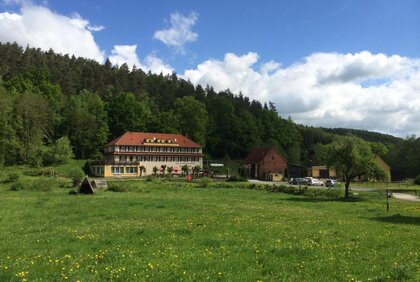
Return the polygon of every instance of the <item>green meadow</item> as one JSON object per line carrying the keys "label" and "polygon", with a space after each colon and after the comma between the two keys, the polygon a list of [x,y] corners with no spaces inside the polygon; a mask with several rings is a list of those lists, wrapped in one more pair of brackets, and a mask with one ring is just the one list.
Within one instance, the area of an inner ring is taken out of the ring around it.
{"label": "green meadow", "polygon": [[[420,204],[391,199],[391,210],[386,212],[384,192],[360,193],[350,201],[317,197],[308,197],[250,189],[244,184],[217,183],[201,189],[200,184],[177,181],[125,181],[110,183],[113,190],[123,192],[99,191],[94,195],[72,195],[64,179],[47,177],[35,177],[50,187],[45,189],[10,191],[10,185],[4,181],[0,184],[0,281],[55,281],[59,280],[78,281],[355,281],[420,281]],[[30,176],[21,181],[31,181]]]}

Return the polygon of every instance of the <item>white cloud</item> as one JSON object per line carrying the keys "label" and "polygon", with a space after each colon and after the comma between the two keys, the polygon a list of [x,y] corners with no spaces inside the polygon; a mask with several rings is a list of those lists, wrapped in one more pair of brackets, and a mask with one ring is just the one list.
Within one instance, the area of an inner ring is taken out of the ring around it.
{"label": "white cloud", "polygon": [[110,62],[115,65],[120,65],[120,66],[124,63],[125,63],[130,67],[134,66],[135,64],[138,68],[140,65],[140,61],[136,53],[136,51],[137,45],[115,45],[109,57]]}
{"label": "white cloud", "polygon": [[220,91],[228,88],[235,93],[241,92],[253,99],[264,101],[273,101],[277,107],[280,114],[284,116],[291,116],[297,122],[309,125],[329,127],[348,127],[372,130],[403,136],[410,134],[420,135],[420,121],[418,112],[420,112],[420,60],[395,55],[389,56],[367,52],[351,54],[325,53],[315,53],[288,67],[281,67],[281,64],[272,61],[264,64],[257,71],[255,66],[258,61],[258,55],[251,52],[241,57],[231,53],[226,54],[223,60],[208,60],[198,65],[196,69],[186,70],[182,76],[196,84],[209,85]]}
{"label": "white cloud", "polygon": [[93,59],[102,62],[104,59],[104,53],[95,42],[93,35],[91,31],[98,31],[104,28],[101,26],[90,26],[88,21],[76,14],[69,17],[55,13],[46,7],[31,5],[29,1],[17,1],[16,3],[23,5],[19,13],[7,13],[9,12],[0,13],[0,42],[16,42],[21,45],[39,48],[46,50],[52,49],[56,52],[64,54],[73,54],[77,56]]}
{"label": "white cloud", "polygon": [[115,65],[121,65],[125,62],[131,69],[134,65],[146,72],[151,71],[149,72],[160,74],[158,73],[169,74],[173,73],[173,68],[166,64],[159,58],[154,55],[150,55],[146,56],[144,65],[141,63],[139,58],[136,52],[137,45],[115,45],[113,49],[109,58],[110,62]]}
{"label": "white cloud", "polygon": [[151,71],[153,73],[159,74],[161,73],[165,75],[167,74],[171,74],[174,70],[170,65],[166,64],[159,58],[153,55],[148,55],[145,59],[145,63],[144,67],[147,71]]}
{"label": "white cloud", "polygon": [[176,52],[185,53],[184,45],[189,42],[193,42],[197,40],[198,34],[191,31],[192,27],[194,26],[198,19],[198,14],[192,11],[189,16],[184,16],[178,13],[171,14],[170,22],[171,26],[167,29],[161,30],[155,32],[153,38],[162,41],[166,46],[175,48]]}

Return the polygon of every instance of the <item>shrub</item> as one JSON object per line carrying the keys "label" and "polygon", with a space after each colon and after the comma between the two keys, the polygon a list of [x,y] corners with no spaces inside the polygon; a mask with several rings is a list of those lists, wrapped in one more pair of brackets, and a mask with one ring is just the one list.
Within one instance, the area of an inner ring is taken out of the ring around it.
{"label": "shrub", "polygon": [[20,176],[20,174],[16,172],[12,172],[8,174],[6,180],[4,181],[8,183],[17,182],[19,180]]}
{"label": "shrub", "polygon": [[80,168],[76,167],[69,171],[68,175],[72,180],[74,188],[75,187],[79,185],[80,185],[81,182],[85,175],[83,171]]}
{"label": "shrub", "polygon": [[246,182],[247,180],[246,178],[238,175],[234,175],[230,176],[227,180],[229,182]]}
{"label": "shrub", "polygon": [[414,183],[414,184],[419,185],[420,185],[420,175],[419,175],[415,178]]}
{"label": "shrub", "polygon": [[12,184],[11,183],[10,190],[15,191],[25,190],[23,189],[25,188],[23,184],[24,183],[19,182],[16,182]]}
{"label": "shrub", "polygon": [[198,187],[203,188],[207,188],[212,181],[211,179],[207,177],[205,177],[201,178],[198,182]]}
{"label": "shrub", "polygon": [[68,162],[73,156],[73,152],[71,147],[69,138],[66,136],[60,138],[55,142],[46,148],[42,154],[43,163],[47,165],[60,164],[62,164]]}
{"label": "shrub", "polygon": [[108,189],[107,189],[108,191],[117,192],[128,192],[128,190],[129,190],[127,186],[122,183],[112,183],[108,185]]}
{"label": "shrub", "polygon": [[304,196],[315,198],[316,197],[323,197],[333,199],[337,199],[343,196],[343,191],[340,189],[308,189],[304,194]]}

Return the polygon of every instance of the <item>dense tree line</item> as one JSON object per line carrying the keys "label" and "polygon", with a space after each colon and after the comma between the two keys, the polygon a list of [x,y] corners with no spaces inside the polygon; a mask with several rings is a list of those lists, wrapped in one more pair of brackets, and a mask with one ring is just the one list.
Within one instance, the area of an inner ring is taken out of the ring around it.
{"label": "dense tree line", "polygon": [[[210,86],[194,85],[190,82],[180,78],[175,73],[168,75],[146,73],[138,68],[129,69],[127,65],[113,66],[108,60],[103,64],[87,59],[27,47],[23,48],[15,43],[0,44],[0,163],[8,165],[27,163],[37,165],[48,162],[48,151],[52,148],[61,148],[57,142],[64,139],[69,141],[76,158],[96,159],[100,157],[100,149],[108,141],[126,131],[138,131],[180,133],[185,135],[205,146],[206,157],[236,159],[244,157],[250,149],[263,146],[274,146],[282,152],[291,163],[305,166],[313,163],[314,150],[317,145],[331,143],[336,132],[328,132],[322,129],[296,125],[292,120],[280,117],[273,103],[263,104],[239,93],[233,94],[228,90],[217,92]],[[407,169],[410,174],[418,173],[419,166],[412,168],[412,164],[418,163],[420,156],[406,161],[398,152],[418,151],[419,140],[414,138],[405,140],[379,137],[368,141],[384,142],[390,149],[388,161],[402,169]]]}

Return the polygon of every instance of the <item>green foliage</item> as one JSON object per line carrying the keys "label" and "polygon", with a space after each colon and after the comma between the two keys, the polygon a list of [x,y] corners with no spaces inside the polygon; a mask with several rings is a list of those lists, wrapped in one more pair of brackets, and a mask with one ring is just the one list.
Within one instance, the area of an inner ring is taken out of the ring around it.
{"label": "green foliage", "polygon": [[206,131],[207,126],[208,122],[208,115],[205,104],[201,103],[191,96],[186,96],[182,98],[178,98],[175,102],[175,113],[178,118],[179,122],[179,128],[181,132],[189,137],[193,140],[204,146],[205,145]]}
{"label": "green foliage", "polygon": [[100,158],[100,154],[99,149],[107,142],[108,136],[108,126],[105,108],[105,104],[99,96],[88,91],[83,91],[78,95],[70,96],[66,101],[66,106],[63,113],[63,119],[62,126],[65,135],[69,136],[71,144],[74,149],[74,153],[77,158],[92,159]]}
{"label": "green foliage", "polygon": [[413,136],[409,136],[404,140],[391,147],[390,152],[386,155],[384,159],[393,169],[398,170],[404,173],[406,177],[415,178],[420,172],[420,137]]}
{"label": "green foliage", "polygon": [[72,180],[73,184],[74,187],[78,186],[81,182],[85,176],[83,170],[78,167],[73,167],[68,173],[68,177]]}
{"label": "green foliage", "polygon": [[20,176],[21,175],[17,172],[12,172],[8,173],[6,178],[5,181],[7,183],[17,182],[19,180]]}
{"label": "green foliage", "polygon": [[204,178],[200,178],[198,181],[198,187],[202,188],[206,188],[210,186],[209,185],[212,181],[211,179],[207,177],[202,177]]}
{"label": "green foliage", "polygon": [[385,145],[379,142],[371,142],[370,144],[373,155],[374,154],[378,156],[383,157],[387,154],[389,150],[388,149]]}
{"label": "green foliage", "polygon": [[141,165],[139,168],[140,174],[140,176],[142,176],[146,173],[146,169],[145,166]]}
{"label": "green foliage", "polygon": [[189,175],[189,169],[188,165],[184,164],[186,165],[181,166],[181,169],[184,175]]}
{"label": "green foliage", "polygon": [[420,185],[420,175],[417,175],[417,176],[414,181],[414,184],[419,185]]}
{"label": "green foliage", "polygon": [[153,170],[153,174],[156,178],[157,175],[157,171],[158,173],[159,169],[157,166],[155,166],[151,169]]}
{"label": "green foliage", "polygon": [[350,181],[354,178],[364,176],[368,178],[373,178],[379,180],[386,180],[386,175],[375,159],[375,155],[372,153],[371,148],[368,142],[362,140],[362,139],[350,136],[351,137],[344,137],[338,138],[333,142],[327,146],[327,163],[329,166],[334,168],[339,176],[343,177],[345,184],[345,197],[349,197],[349,189]]}
{"label": "green foliage", "polygon": [[10,185],[10,190],[13,191],[17,191],[24,190],[25,188],[23,183],[19,181],[20,182],[15,182]]}
{"label": "green foliage", "polygon": [[247,178],[239,175],[232,175],[225,181],[230,182],[247,182]]}
{"label": "green foliage", "polygon": [[128,192],[129,190],[125,184],[121,182],[113,182],[108,185],[108,187],[107,191],[118,192]]}
{"label": "green foliage", "polygon": [[31,181],[24,185],[25,190],[29,191],[46,192],[52,191],[53,188],[56,184],[54,180],[52,179],[35,179]]}
{"label": "green foliage", "polygon": [[151,113],[149,106],[145,101],[138,101],[133,93],[123,93],[110,99],[108,103],[107,109],[111,135],[114,137],[116,137],[127,131],[146,131],[146,124],[150,117]]}
{"label": "green foliage", "polygon": [[197,178],[199,175],[199,173],[201,169],[201,166],[199,165],[197,165],[192,168],[192,172]]}
{"label": "green foliage", "polygon": [[162,176],[165,176],[167,165],[161,165],[161,168]]}
{"label": "green foliage", "polygon": [[69,138],[66,136],[64,136],[55,141],[54,143],[47,147],[45,151],[43,153],[43,164],[46,165],[58,165],[67,163],[74,155],[71,147]]}
{"label": "green foliage", "polygon": [[169,176],[172,177],[172,173],[174,169],[173,166],[169,166],[168,168],[167,166],[167,171]]}
{"label": "green foliage", "polygon": [[11,184],[10,186],[10,190],[15,191],[26,190],[24,191],[44,192],[48,192],[52,191],[54,187],[59,187],[60,183],[57,181],[53,179],[45,178],[34,178],[34,179],[27,180],[29,179],[24,180],[20,180]]}

